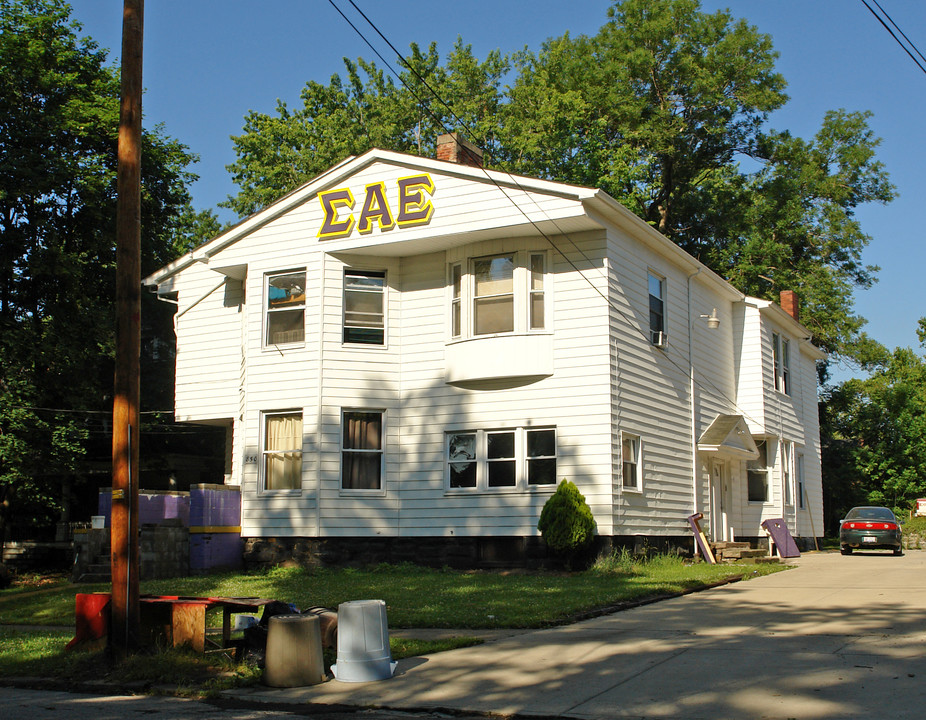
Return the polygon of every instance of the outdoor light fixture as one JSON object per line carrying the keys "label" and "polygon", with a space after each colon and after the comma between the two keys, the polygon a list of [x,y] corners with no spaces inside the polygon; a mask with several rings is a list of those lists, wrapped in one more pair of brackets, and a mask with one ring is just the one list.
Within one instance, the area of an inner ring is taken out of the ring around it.
{"label": "outdoor light fixture", "polygon": [[720,319],[717,315],[717,309],[713,307],[711,315],[700,315],[701,319],[706,319],[707,321],[708,328],[713,330],[719,328],[720,323]]}

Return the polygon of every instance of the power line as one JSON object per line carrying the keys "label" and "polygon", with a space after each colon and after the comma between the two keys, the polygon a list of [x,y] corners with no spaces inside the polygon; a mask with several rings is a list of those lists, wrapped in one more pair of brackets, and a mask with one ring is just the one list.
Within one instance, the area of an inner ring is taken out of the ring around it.
{"label": "power line", "polygon": [[[920,70],[926,73],[926,68],[913,54],[907,46],[897,36],[894,31],[876,11],[872,7],[867,0],[860,0],[865,6],[878,20],[881,24],[910,57]],[[878,8],[883,15],[900,34],[906,42],[917,54],[926,63],[926,59],[916,46],[907,36],[876,0],[871,0]]]}
{"label": "power line", "polygon": [[[642,327],[635,325],[631,318],[593,283],[578,267],[575,263],[537,224],[520,205],[489,173],[485,168],[480,167],[487,179],[504,194],[507,199],[548,243],[605,302],[612,310],[620,315],[631,329],[648,341],[647,333]],[[391,49],[399,59],[447,110],[454,119],[478,142],[479,138],[466,123],[453,110],[402,55],[382,32],[352,0],[348,0],[355,9]],[[446,125],[424,104],[416,93],[384,58],[354,23],[350,21],[333,0],[327,0],[386,66],[389,70],[406,88],[438,125],[447,130]],[[735,400],[729,397],[723,390],[707,380],[707,387],[699,381],[694,379],[693,367],[689,358],[689,367],[682,367],[666,353],[666,360],[682,374],[687,375],[691,372],[692,382],[702,390],[715,393],[741,414],[758,425],[762,425],[743,410]],[[552,223],[560,235],[566,239],[586,261],[592,269],[596,269],[594,262],[586,255],[568,233],[561,230],[555,219],[547,217],[548,221]],[[516,187],[530,197],[530,193],[526,191],[515,176],[509,172],[501,171],[508,176]],[[610,280],[599,268],[598,272],[606,283]],[[687,332],[692,333],[693,328],[689,326]]]}

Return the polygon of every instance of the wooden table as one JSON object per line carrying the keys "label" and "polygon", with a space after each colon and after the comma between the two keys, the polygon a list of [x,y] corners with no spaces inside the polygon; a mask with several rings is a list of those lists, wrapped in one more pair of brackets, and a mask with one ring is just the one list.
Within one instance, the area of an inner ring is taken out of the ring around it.
{"label": "wooden table", "polygon": [[223,614],[221,643],[217,647],[221,650],[230,646],[231,620],[232,614],[255,612],[272,601],[258,598],[158,596],[142,595],[139,599],[141,643],[165,642],[174,648],[187,644],[201,653],[206,650],[206,617],[209,610],[221,608]]}

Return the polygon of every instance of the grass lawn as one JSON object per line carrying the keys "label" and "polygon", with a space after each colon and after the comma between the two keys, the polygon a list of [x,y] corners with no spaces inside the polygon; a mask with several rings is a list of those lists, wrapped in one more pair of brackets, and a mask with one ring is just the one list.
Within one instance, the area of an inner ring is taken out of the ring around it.
{"label": "grass lawn", "polygon": [[[384,565],[363,569],[329,569],[275,568],[265,572],[223,574],[142,582],[141,593],[192,596],[244,596],[281,600],[303,608],[318,606],[335,608],[343,601],[375,598],[386,601],[389,628],[450,628],[462,630],[458,639],[434,642],[392,638],[393,658],[430,653],[476,642],[480,628],[534,628],[567,622],[629,602],[698,589],[734,576],[754,577],[782,569],[776,565],[723,565],[693,564],[676,557],[658,557],[649,561],[636,561],[626,554],[610,557],[585,572],[471,571],[438,570],[409,565]],[[74,597],[77,592],[110,591],[110,585],[80,585],[46,583],[41,588],[16,586],[0,592],[0,672],[1,676],[110,677],[118,682],[183,683],[199,689],[257,682],[259,671],[230,661],[178,651],[143,657],[115,668],[105,667],[105,653],[65,653],[63,649],[74,623]],[[25,631],[2,625],[48,626]]]}

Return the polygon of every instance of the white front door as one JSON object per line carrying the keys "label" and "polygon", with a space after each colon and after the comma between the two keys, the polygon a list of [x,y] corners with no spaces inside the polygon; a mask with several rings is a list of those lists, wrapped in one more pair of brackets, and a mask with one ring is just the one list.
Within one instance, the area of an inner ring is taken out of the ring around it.
{"label": "white front door", "polygon": [[729,481],[724,462],[719,460],[713,460],[711,467],[711,520],[710,524],[712,540],[716,542],[733,541],[733,534],[729,522],[729,490],[728,485]]}

